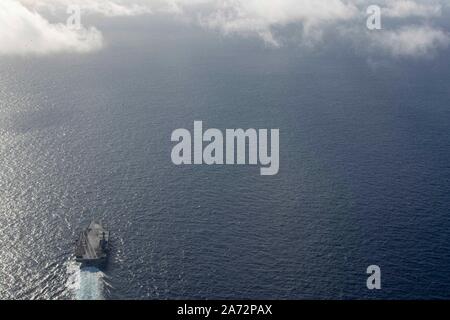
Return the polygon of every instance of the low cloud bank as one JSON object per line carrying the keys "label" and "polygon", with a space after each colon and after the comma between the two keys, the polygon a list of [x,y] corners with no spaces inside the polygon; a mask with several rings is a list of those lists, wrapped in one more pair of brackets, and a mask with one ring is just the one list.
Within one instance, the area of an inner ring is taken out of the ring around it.
{"label": "low cloud bank", "polygon": [[438,29],[434,29],[428,26],[409,26],[407,27],[402,27],[400,30],[384,32],[384,34],[375,38],[374,44],[380,48],[395,56],[410,56],[414,57],[423,56],[427,56],[434,53],[437,49],[441,48],[448,47],[450,43],[450,39],[447,33]]}
{"label": "low cloud bank", "polygon": [[[450,6],[450,0],[381,0],[377,2],[382,8],[383,26],[385,21],[395,21],[395,27],[370,32],[365,28],[366,8],[373,3],[369,0],[38,0],[0,0],[0,54],[41,54],[70,51],[84,53],[101,49],[103,41],[101,33],[93,27],[73,30],[62,23],[51,23],[43,17],[43,12],[65,11],[68,6],[79,5],[84,14],[99,14],[109,17],[160,14],[171,14],[229,36],[253,36],[261,38],[267,45],[276,47],[284,45],[286,40],[279,36],[285,28],[297,27],[301,36],[299,41],[319,46],[323,35],[330,29],[335,29],[350,30],[354,31],[338,33],[343,39],[354,33],[362,34],[361,41],[371,41],[371,47],[395,56],[427,56],[450,45],[450,37],[448,32],[433,25],[434,20],[442,17],[445,8]],[[410,19],[416,19],[412,24]]]}
{"label": "low cloud bank", "polygon": [[84,53],[100,49],[102,45],[102,36],[100,32],[94,28],[74,30],[62,23],[52,24],[38,13],[30,10],[17,1],[9,0],[0,0],[0,54],[6,55],[21,54],[19,55],[32,54],[43,54],[61,52],[75,52]]}

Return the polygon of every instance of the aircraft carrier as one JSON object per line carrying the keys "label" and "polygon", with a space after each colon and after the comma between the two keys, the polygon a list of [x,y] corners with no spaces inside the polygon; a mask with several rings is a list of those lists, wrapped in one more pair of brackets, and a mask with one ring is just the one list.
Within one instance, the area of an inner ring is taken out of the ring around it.
{"label": "aircraft carrier", "polygon": [[76,261],[81,263],[82,266],[89,266],[104,267],[107,261],[109,252],[109,231],[105,230],[99,223],[93,221],[89,224],[88,228],[82,231],[76,243],[75,253]]}

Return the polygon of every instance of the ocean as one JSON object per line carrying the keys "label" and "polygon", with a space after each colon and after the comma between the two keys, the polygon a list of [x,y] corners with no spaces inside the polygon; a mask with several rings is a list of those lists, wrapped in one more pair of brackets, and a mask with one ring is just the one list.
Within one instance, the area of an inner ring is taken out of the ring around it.
{"label": "ocean", "polygon": [[[221,37],[198,27],[174,28],[157,20],[135,19],[131,22],[119,19],[98,22],[108,41],[104,50],[87,54],[62,54],[33,57],[1,57],[0,66],[0,298],[5,299],[328,299],[450,299],[450,196],[450,65],[445,51],[430,59],[372,59],[331,40],[320,50],[291,45],[279,48],[268,47],[257,38]],[[192,129],[194,120],[201,120],[207,128],[280,128],[280,172],[274,176],[260,176],[258,166],[174,166],[171,161],[171,132],[178,128]],[[106,270],[80,270],[72,258],[77,234],[95,217],[111,231],[112,253]],[[382,290],[366,289],[366,267],[379,264],[382,274]]]}

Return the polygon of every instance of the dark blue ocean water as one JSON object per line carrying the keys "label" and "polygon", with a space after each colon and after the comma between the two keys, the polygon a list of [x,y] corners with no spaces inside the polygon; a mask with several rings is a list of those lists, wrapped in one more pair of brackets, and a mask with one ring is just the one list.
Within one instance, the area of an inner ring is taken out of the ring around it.
{"label": "dark blue ocean water", "polygon": [[[450,298],[450,105],[450,65],[446,54],[424,59],[369,58],[330,41],[319,50],[298,47],[268,48],[258,40],[227,38],[193,28],[145,28],[141,20],[131,24],[118,19],[104,31],[108,47],[97,53],[86,55],[62,55],[38,57],[2,57],[0,67],[0,298],[36,299],[103,298],[111,299],[224,298],[328,298],[343,299],[366,298]],[[280,128],[280,173],[274,177],[260,176],[258,167],[238,166],[173,166],[170,157],[170,133],[177,128],[192,128],[194,120],[202,120],[207,128]],[[104,273],[79,272],[71,257],[76,235],[93,217],[102,221],[113,233],[113,250],[110,263]],[[366,290],[366,268],[375,263],[382,269],[382,291]]]}

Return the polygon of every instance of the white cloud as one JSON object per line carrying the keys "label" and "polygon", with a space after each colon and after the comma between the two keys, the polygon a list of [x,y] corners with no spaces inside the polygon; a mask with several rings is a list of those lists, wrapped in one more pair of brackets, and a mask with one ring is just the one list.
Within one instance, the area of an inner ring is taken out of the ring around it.
{"label": "white cloud", "polygon": [[108,17],[121,16],[134,16],[153,13],[163,13],[182,14],[185,8],[205,4],[210,4],[219,1],[215,0],[17,0],[27,7],[38,10],[49,10],[54,12],[60,9],[75,5],[80,7],[84,13],[89,13],[100,14]]}
{"label": "white cloud", "polygon": [[[66,51],[86,52],[101,47],[101,33],[95,29],[84,29],[80,32],[71,31],[62,24],[50,24],[43,16],[44,12],[65,12],[68,5],[80,5],[83,14],[100,14],[108,17],[121,16],[133,16],[145,14],[171,14],[202,26],[228,35],[249,36],[259,37],[269,45],[276,46],[283,45],[282,31],[288,28],[299,30],[302,36],[300,41],[317,45],[324,34],[331,29],[352,29],[361,41],[371,40],[375,41],[374,45],[383,48],[385,52],[400,56],[421,56],[446,46],[447,33],[439,28],[410,26],[412,17],[418,25],[422,19],[424,25],[433,25],[433,19],[442,16],[445,7],[449,6],[450,0],[380,0],[376,1],[382,8],[383,27],[389,25],[389,20],[395,20],[395,28],[379,31],[374,35],[365,29],[365,13],[368,6],[373,4],[373,0],[0,0],[0,15],[7,18],[0,20],[0,42],[9,44],[0,49],[0,53],[28,52],[39,53]],[[342,33],[343,41],[346,35]]]}
{"label": "white cloud", "polygon": [[442,5],[438,2],[429,0],[425,2],[424,1],[402,0],[398,0],[394,1],[389,1],[383,11],[383,14],[388,17],[398,18],[417,17],[434,17],[442,15]]}
{"label": "white cloud", "polygon": [[0,55],[24,54],[41,54],[63,52],[69,51],[82,53],[92,51],[100,48],[102,44],[102,37],[99,31],[94,28],[77,30],[72,29],[63,24],[52,24],[36,12],[31,11],[17,1],[9,0],[0,0]]}
{"label": "white cloud", "polygon": [[211,28],[222,30],[226,34],[234,33],[243,34],[256,34],[260,36],[267,42],[272,44],[279,45],[272,32],[273,28],[280,27],[284,27],[291,24],[298,24],[302,26],[303,30],[306,35],[317,35],[317,30],[327,25],[350,19],[357,15],[358,9],[350,2],[346,2],[339,0],[282,0],[278,1],[264,0],[230,0],[223,1],[221,5],[216,6],[212,13],[201,19],[202,24]]}
{"label": "white cloud", "polygon": [[403,26],[400,30],[390,31],[385,31],[378,35],[374,39],[374,45],[390,53],[395,56],[411,56],[418,57],[433,54],[437,49],[449,47],[450,43],[450,38],[449,34],[441,30],[426,26]]}
{"label": "white cloud", "polygon": [[152,12],[150,5],[150,1],[145,1],[141,3],[137,1],[105,0],[31,0],[17,0],[23,5],[32,10],[40,11],[47,10],[54,13],[59,10],[63,10],[69,6],[79,6],[83,12],[96,13],[109,17],[120,16],[133,16]]}

